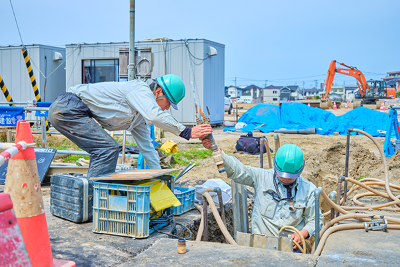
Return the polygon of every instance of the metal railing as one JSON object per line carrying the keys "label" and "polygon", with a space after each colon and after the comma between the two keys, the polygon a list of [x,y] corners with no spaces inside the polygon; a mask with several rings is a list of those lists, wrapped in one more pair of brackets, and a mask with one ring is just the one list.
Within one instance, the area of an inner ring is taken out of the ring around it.
{"label": "metal railing", "polygon": [[[50,134],[61,134],[60,132],[56,131],[47,131],[46,133],[46,117],[41,116],[43,117],[40,117],[40,131],[32,131],[32,134],[41,134],[42,140],[42,148],[47,148],[47,135]],[[123,145],[122,154],[119,154],[119,157],[126,158],[124,157],[138,158],[138,154],[127,154],[125,153],[126,149],[126,136],[132,134],[125,132],[127,131],[123,131],[123,133],[114,133],[114,135],[121,136],[123,136]],[[57,150],[57,153],[61,154],[82,155],[90,155],[90,154],[84,151],[62,150]],[[27,106],[23,108],[26,111],[48,111],[50,107],[29,107]],[[24,102],[12,102],[15,104],[30,104],[32,103]],[[0,104],[9,104],[9,102],[0,102]],[[16,133],[16,131],[12,131],[10,130],[7,132]],[[112,133],[106,132],[110,135]],[[0,132],[4,132],[5,131],[0,131]]]}

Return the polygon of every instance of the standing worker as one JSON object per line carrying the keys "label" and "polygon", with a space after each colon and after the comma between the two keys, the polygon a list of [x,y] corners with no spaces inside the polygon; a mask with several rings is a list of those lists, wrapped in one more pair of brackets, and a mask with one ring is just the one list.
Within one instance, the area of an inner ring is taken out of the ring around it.
{"label": "standing worker", "polygon": [[[252,229],[252,234],[257,234],[277,237],[282,226],[292,226],[299,230],[302,235],[305,239],[313,236],[315,231],[315,202],[314,195],[315,185],[300,176],[305,164],[303,152],[299,147],[293,144],[286,144],[279,148],[274,159],[274,169],[267,170],[260,168],[246,166],[234,157],[228,156],[222,152],[223,162],[228,177],[238,183],[254,187],[255,197],[251,221]],[[291,235],[291,239],[303,246],[300,236],[289,228],[282,231]],[[202,138],[203,146],[209,149],[211,145],[210,140]],[[321,212],[320,221],[322,227],[323,217]],[[294,244],[294,249],[297,249]]]}
{"label": "standing worker", "polygon": [[172,106],[177,111],[177,104],[185,97],[185,87],[183,81],[175,75],[166,75],[153,80],[150,86],[139,80],[124,82],[107,82],[91,84],[82,84],[69,88],[66,93],[62,93],[51,105],[49,111],[49,120],[56,129],[82,149],[90,154],[90,163],[87,177],[97,177],[108,173],[115,172],[119,153],[119,145],[103,128],[112,131],[126,130],[130,131],[136,141],[138,147],[150,169],[160,169],[158,152],[153,147],[148,124],[153,124],[158,127],[188,140],[192,138],[199,138],[212,132],[210,124],[189,128],[182,125],[166,111]]}

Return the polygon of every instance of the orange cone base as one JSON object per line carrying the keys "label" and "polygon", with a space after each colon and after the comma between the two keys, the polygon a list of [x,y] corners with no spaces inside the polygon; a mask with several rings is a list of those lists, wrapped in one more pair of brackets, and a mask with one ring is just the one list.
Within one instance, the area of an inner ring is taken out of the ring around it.
{"label": "orange cone base", "polygon": [[76,267],[76,266],[75,262],[71,261],[63,260],[53,259],[53,267]]}
{"label": "orange cone base", "polygon": [[29,217],[17,218],[20,229],[32,266],[51,266],[53,261],[51,248],[47,226],[46,220],[45,213],[35,216]]}

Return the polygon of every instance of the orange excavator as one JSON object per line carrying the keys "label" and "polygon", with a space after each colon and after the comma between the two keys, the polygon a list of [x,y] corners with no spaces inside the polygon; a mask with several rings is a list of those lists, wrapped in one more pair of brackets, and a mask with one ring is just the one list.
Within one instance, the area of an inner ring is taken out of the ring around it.
{"label": "orange excavator", "polygon": [[[332,60],[328,71],[327,78],[325,84],[326,91],[321,95],[322,101],[326,101],[326,98],[329,98],[329,93],[330,93],[334,78],[336,73],[340,73],[346,75],[354,77],[357,81],[357,85],[359,89],[359,95],[363,102],[371,102],[375,103],[376,99],[391,99],[395,98],[395,88],[386,88],[386,83],[383,81],[371,80],[367,82],[363,73],[354,67],[348,66],[343,63],[336,62],[336,60]],[[347,68],[336,68],[337,63]]]}

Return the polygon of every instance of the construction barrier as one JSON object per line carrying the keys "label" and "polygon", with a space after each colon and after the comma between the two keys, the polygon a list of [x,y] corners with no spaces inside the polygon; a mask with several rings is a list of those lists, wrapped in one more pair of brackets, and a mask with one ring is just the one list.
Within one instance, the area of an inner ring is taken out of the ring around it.
{"label": "construction barrier", "polygon": [[10,144],[8,143],[4,143],[0,144],[0,149],[6,149],[6,150],[0,153],[0,166],[2,165],[19,152],[25,150],[28,146],[28,145],[25,141],[21,141],[16,144],[14,144],[11,147],[7,148]]}
{"label": "construction barrier", "polygon": [[[29,146],[20,151],[14,156],[10,158],[7,170],[7,177],[4,192],[9,193],[14,204],[14,210],[32,266],[75,266],[75,263],[67,261],[53,259],[52,254],[43,201],[34,148]],[[30,123],[26,121],[18,121],[15,140],[17,144],[22,141],[31,144],[33,143],[33,138],[30,127]]]}
{"label": "construction barrier", "polygon": [[[9,102],[14,102],[9,92],[8,91],[7,87],[6,87],[2,78],[0,74],[0,87],[8,103]],[[10,104],[10,106],[15,106],[15,104]]]}
{"label": "construction barrier", "polygon": [[13,207],[13,203],[11,199],[9,194],[5,193],[0,193],[0,249],[0,266],[10,266],[21,267],[32,266],[29,259],[28,253],[27,253],[23,238],[19,229],[17,221],[12,209]]}

